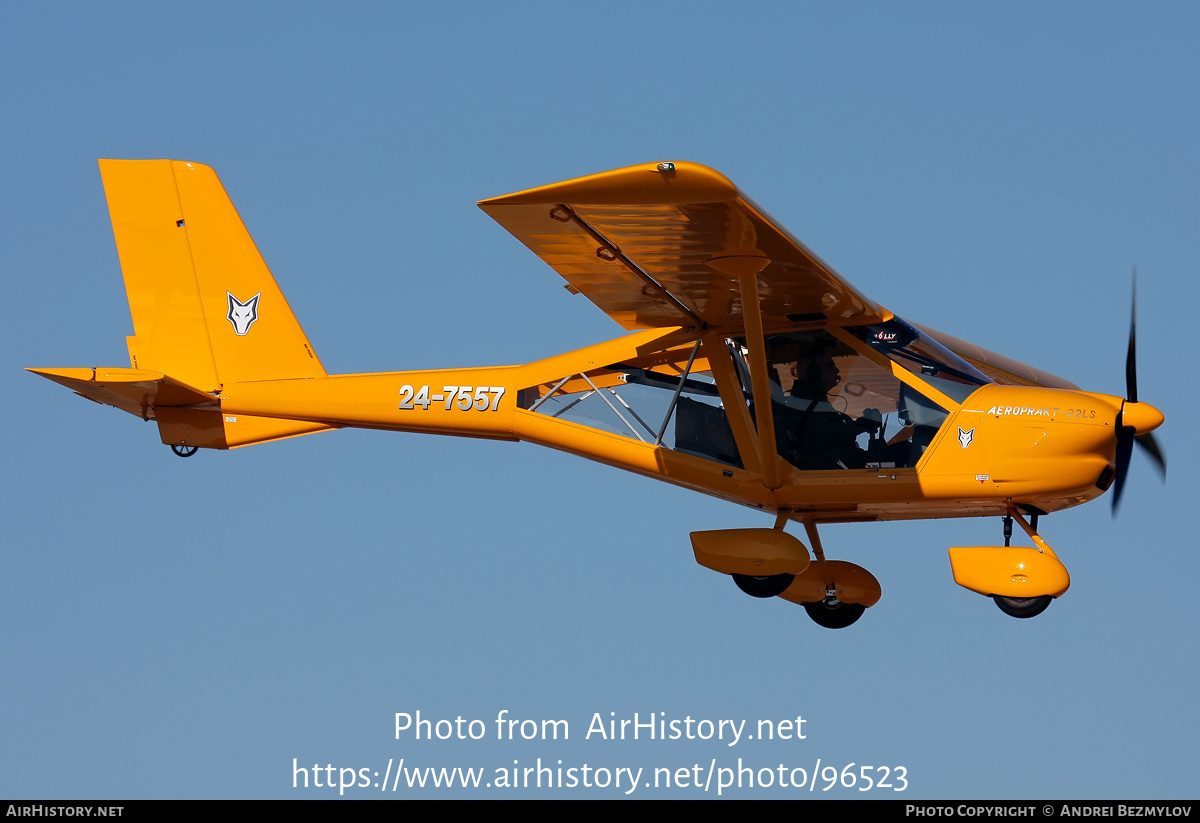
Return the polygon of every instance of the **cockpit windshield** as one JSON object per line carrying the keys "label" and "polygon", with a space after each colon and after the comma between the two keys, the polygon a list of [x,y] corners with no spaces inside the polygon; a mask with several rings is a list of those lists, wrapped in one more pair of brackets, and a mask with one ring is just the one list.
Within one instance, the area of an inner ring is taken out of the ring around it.
{"label": "cockpit windshield", "polygon": [[921,332],[903,319],[897,317],[885,323],[863,326],[846,327],[846,331],[854,335],[877,351],[921,378],[960,404],[977,388],[991,382],[988,377],[937,341]]}

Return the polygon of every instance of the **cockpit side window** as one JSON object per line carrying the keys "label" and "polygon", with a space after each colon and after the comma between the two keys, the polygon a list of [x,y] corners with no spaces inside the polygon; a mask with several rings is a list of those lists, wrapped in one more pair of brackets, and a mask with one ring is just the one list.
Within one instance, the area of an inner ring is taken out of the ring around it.
{"label": "cockpit side window", "polygon": [[[947,411],[825,331],[807,331],[769,336],[765,341],[771,392],[771,404],[778,454],[800,470],[870,469],[913,467],[947,416]],[[742,341],[734,341],[733,352],[748,397],[752,395]],[[749,403],[753,417],[757,413],[753,401]]]}
{"label": "cockpit side window", "polygon": [[540,414],[739,468],[744,467],[710,367],[696,343],[674,349],[656,352],[523,389],[519,395],[518,406]]}

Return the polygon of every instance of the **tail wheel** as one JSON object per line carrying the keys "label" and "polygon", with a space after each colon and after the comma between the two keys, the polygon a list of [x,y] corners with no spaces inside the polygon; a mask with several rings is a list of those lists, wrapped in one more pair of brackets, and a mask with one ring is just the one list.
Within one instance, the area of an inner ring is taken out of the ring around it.
{"label": "tail wheel", "polygon": [[866,607],[860,604],[842,603],[833,598],[825,601],[802,604],[810,618],[820,626],[830,629],[838,629],[848,627],[857,621],[865,613]]}
{"label": "tail wheel", "polygon": [[992,598],[1000,610],[1009,615],[1016,618],[1031,618],[1043,613],[1054,598],[1050,595],[1027,598],[1016,598],[993,595]]}
{"label": "tail wheel", "polygon": [[794,575],[786,573],[776,575],[759,577],[734,573],[732,577],[735,583],[744,593],[757,598],[769,598],[779,595],[789,587],[795,579]]}

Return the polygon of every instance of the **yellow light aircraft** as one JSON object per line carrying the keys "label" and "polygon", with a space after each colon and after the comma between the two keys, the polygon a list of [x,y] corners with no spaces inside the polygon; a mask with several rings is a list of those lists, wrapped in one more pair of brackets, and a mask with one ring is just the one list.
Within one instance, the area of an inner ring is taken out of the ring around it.
{"label": "yellow light aircraft", "polygon": [[[131,367],[30,369],[90,399],[157,422],[162,441],[183,457],[201,448],[227,449],[348,426],[538,443],[774,514],[774,527],[692,532],[695,558],[757,598],[777,596],[802,605],[815,622],[830,629],[849,626],[880,598],[880,583],[862,566],[825,557],[817,526],[854,521],[983,516],[1003,518],[1004,546],[950,548],[954,579],[1016,617],[1033,617],[1069,588],[1068,572],[1037,531],[1038,517],[1094,499],[1114,484],[1114,510],[1137,441],[1165,473],[1165,460],[1150,432],[1163,423],[1162,413],[1137,398],[1134,329],[1131,323],[1126,398],[1083,391],[1068,381],[896,316],[858,291],[718,172],[699,164],[665,162],[624,168],[482,201],[479,206],[562,276],[570,292],[583,294],[631,334],[526,365],[328,376],[212,169],[200,164],[165,160],[99,161],[136,333],[127,339]],[[1030,537],[1030,548],[1009,545],[1014,521]],[[815,557],[784,525],[801,522]]]}

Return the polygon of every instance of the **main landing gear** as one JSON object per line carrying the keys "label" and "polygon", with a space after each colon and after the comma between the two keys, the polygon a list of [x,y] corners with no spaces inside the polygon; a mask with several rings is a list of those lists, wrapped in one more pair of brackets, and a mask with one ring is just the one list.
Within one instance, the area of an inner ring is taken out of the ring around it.
{"label": "main landing gear", "polygon": [[825,559],[815,524],[805,521],[805,526],[815,559],[810,561],[808,550],[801,541],[782,531],[792,512],[786,510],[779,512],[774,529],[744,529],[694,532],[691,536],[697,561],[702,565],[731,576],[736,586],[744,593],[757,598],[779,597],[802,606],[813,621],[824,628],[841,629],[851,625],[879,600],[880,588],[877,580],[867,570],[848,562]]}
{"label": "main landing gear", "polygon": [[862,616],[866,608],[863,604],[842,603],[835,597],[831,597],[817,603],[804,603],[803,607],[810,618],[820,626],[830,629],[838,629],[850,626]]}
{"label": "main landing gear", "polygon": [[[876,604],[881,596],[879,583],[869,571],[852,563],[826,559],[815,522],[804,520],[804,524],[815,558],[804,581],[798,581],[780,596],[802,605],[810,619],[823,628],[842,629],[854,624],[865,612],[867,608]],[[777,525],[781,528],[786,516],[782,511]]]}
{"label": "main landing gear", "polygon": [[775,575],[759,577],[734,573],[732,577],[734,582],[741,591],[753,597],[760,598],[770,598],[781,594],[794,582],[795,575],[786,573]]}

